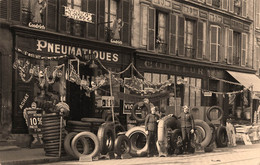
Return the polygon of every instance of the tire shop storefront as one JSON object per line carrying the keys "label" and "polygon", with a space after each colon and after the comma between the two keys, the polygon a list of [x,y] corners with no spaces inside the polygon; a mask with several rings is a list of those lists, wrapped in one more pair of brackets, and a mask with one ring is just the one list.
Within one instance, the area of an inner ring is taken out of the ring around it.
{"label": "tire shop storefront", "polygon": [[[65,35],[60,35],[55,33],[51,33],[19,27],[13,27],[14,33],[14,54],[13,58],[14,64],[18,62],[21,67],[13,69],[13,89],[14,93],[13,98],[13,106],[12,133],[27,133],[27,127],[23,115],[23,110],[27,107],[31,107],[32,102],[42,98],[53,103],[61,101],[65,101],[70,107],[70,114],[69,119],[74,120],[79,120],[84,117],[101,117],[103,110],[107,110],[110,108],[102,108],[101,96],[110,96],[110,89],[109,82],[101,81],[108,75],[108,71],[118,72],[126,68],[131,62],[131,58],[133,50],[128,47],[101,42],[91,41],[74,37],[69,37]],[[116,95],[121,91],[120,84],[112,82],[112,87],[115,104],[115,111],[120,114],[120,102]],[[129,77],[130,73],[126,72],[118,76],[125,77]]]}
{"label": "tire shop storefront", "polygon": [[[151,99],[152,103],[159,107],[160,110],[165,111],[166,115],[172,113],[178,115],[181,111],[181,106],[186,105],[190,107],[195,119],[200,119],[208,121],[207,112],[211,106],[218,106],[224,108],[227,101],[226,100],[228,97],[218,94],[218,92],[223,92],[228,90],[223,82],[215,79],[225,79],[225,70],[218,68],[214,68],[208,64],[203,64],[196,60],[192,61],[192,60],[173,59],[165,56],[156,57],[153,54],[153,59],[149,58],[151,55],[141,52],[137,52],[136,56],[136,65],[138,70],[143,74],[145,79],[154,83],[160,83],[166,80],[170,79],[174,79],[176,86],[176,92],[174,89],[174,84],[166,89],[164,93],[167,93],[166,97],[152,100]],[[220,113],[217,109],[211,111],[211,117],[217,124],[221,124],[219,118],[223,112]],[[175,106],[175,101],[176,103],[176,109]]]}

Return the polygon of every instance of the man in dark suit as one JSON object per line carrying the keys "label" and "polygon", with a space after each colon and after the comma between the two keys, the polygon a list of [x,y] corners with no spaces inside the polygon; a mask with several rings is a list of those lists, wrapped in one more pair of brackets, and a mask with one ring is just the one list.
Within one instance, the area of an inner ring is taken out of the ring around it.
{"label": "man in dark suit", "polygon": [[145,130],[148,131],[147,141],[148,145],[148,155],[146,156],[150,157],[154,154],[155,154],[156,147],[156,143],[157,137],[156,139],[157,131],[157,123],[159,119],[159,117],[156,113],[155,114],[156,110],[154,106],[152,107],[151,108],[151,113],[146,116],[145,123]]}
{"label": "man in dark suit", "polygon": [[180,119],[181,127],[182,136],[184,147],[184,151],[190,151],[191,149],[191,136],[193,135],[195,126],[194,121],[193,115],[189,113],[189,107],[185,105],[184,107],[183,105],[183,111],[178,117],[179,121]]}

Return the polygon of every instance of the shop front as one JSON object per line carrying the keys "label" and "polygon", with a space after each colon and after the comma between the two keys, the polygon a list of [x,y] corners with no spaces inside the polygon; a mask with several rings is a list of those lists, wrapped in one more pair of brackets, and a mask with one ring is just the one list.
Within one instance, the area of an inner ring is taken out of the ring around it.
{"label": "shop front", "polygon": [[[27,127],[23,115],[24,108],[30,107],[33,102],[39,103],[36,105],[42,108],[47,113],[51,113],[53,105],[61,101],[66,102],[70,107],[70,112],[69,119],[74,120],[79,120],[83,117],[101,117],[101,111],[109,108],[100,104],[102,97],[111,95],[110,86],[108,79],[109,72],[119,72],[129,65],[131,62],[133,49],[127,47],[119,46],[107,43],[80,39],[75,37],[69,37],[65,35],[53,34],[45,32],[31,31],[18,27],[14,27],[14,37],[13,76],[14,80],[12,85],[14,93],[13,96],[13,108],[12,133],[27,133]],[[116,94],[122,90],[118,83],[112,83],[112,89],[115,102],[115,109],[120,115],[120,102]],[[119,75],[120,77],[129,76],[129,72]]]}

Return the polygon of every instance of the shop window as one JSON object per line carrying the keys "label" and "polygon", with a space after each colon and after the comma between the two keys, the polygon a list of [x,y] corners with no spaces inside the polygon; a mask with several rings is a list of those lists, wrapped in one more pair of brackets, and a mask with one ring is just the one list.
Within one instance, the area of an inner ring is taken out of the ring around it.
{"label": "shop window", "polygon": [[241,33],[237,32],[234,31],[233,34],[233,64],[236,65],[240,65],[241,55]]}
{"label": "shop window", "polygon": [[221,29],[220,27],[215,25],[211,25],[210,28],[210,60],[213,62],[217,62],[219,57],[220,47],[220,37]]}
{"label": "shop window", "polygon": [[197,54],[197,58],[200,59],[204,57],[205,55],[206,57],[206,36],[207,32],[206,34],[207,31],[206,26],[207,28],[206,23],[207,22],[199,21],[198,24],[198,32],[197,47],[198,49]]}
{"label": "shop window", "polygon": [[196,42],[196,22],[192,20],[186,19],[185,22],[184,36],[185,44],[185,56],[188,57],[195,58],[196,54],[196,48],[195,50]]}
{"label": "shop window", "polygon": [[7,6],[8,4],[8,0],[1,0],[0,3],[0,18],[5,19],[7,19],[7,14],[8,10]]}
{"label": "shop window", "polygon": [[256,13],[256,20],[255,21],[257,22],[255,22],[257,30],[258,29],[260,29],[260,1],[255,1]]}

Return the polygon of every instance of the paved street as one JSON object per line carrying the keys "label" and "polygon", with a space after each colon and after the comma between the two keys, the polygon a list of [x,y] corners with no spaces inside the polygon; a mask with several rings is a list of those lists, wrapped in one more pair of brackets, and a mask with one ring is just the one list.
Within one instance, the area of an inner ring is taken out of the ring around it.
{"label": "paved street", "polygon": [[179,165],[207,165],[212,164],[216,165],[223,164],[227,165],[231,164],[240,165],[260,165],[260,143],[251,145],[253,146],[248,146],[240,145],[236,147],[230,148],[217,148],[213,151],[215,152],[207,153],[203,151],[198,151],[194,154],[187,154],[175,156],[167,157],[156,157],[148,158],[144,157],[140,158],[135,158],[120,160],[122,159],[104,160],[99,160],[90,162],[68,161],[53,163],[51,164],[58,164],[71,165],[75,164],[90,165],[166,165],[170,164]]}

